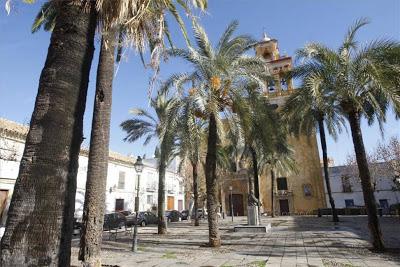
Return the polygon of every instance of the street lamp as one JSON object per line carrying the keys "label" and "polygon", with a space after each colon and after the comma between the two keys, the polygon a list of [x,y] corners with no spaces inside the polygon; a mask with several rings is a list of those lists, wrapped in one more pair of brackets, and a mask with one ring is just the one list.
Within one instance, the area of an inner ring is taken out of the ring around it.
{"label": "street lamp", "polygon": [[132,250],[133,252],[137,252],[137,226],[138,221],[139,205],[139,201],[140,181],[140,174],[142,173],[143,169],[144,166],[142,162],[142,158],[139,156],[138,155],[136,162],[134,163],[134,167],[137,174],[138,179],[137,180],[136,196],[135,199],[135,215],[134,232],[133,237]]}
{"label": "street lamp", "polygon": [[229,186],[230,196],[231,213],[232,221],[233,223],[234,217],[233,205],[232,190],[233,190],[232,186]]}

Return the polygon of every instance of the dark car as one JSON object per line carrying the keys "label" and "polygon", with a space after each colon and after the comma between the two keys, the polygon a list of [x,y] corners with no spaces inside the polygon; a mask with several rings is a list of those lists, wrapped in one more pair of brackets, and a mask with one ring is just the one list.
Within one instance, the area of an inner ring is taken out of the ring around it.
{"label": "dark car", "polygon": [[104,216],[104,220],[103,229],[105,230],[109,230],[121,228],[126,226],[126,216],[119,212],[113,212],[115,213],[105,214]]}
{"label": "dark car", "polygon": [[82,227],[82,223],[77,219],[79,218],[74,218],[73,227],[73,235],[77,235],[80,234]]}
{"label": "dark car", "polygon": [[165,214],[166,218],[167,216],[167,221],[170,222],[177,222],[182,220],[182,216],[180,212],[176,210],[171,210],[173,211],[166,211]]}
{"label": "dark car", "polygon": [[181,219],[184,220],[188,220],[189,216],[189,210],[183,210],[181,213]]}
{"label": "dark car", "polygon": [[[138,225],[143,226],[145,226],[149,224],[157,224],[158,220],[157,216],[151,212],[139,212],[138,215]],[[133,226],[135,223],[136,219],[136,215],[134,213],[126,217],[127,221],[127,226]]]}
{"label": "dark car", "polygon": [[[202,209],[198,209],[197,212],[197,217],[200,218],[206,218],[207,216],[207,212],[204,213],[206,214],[204,214]],[[195,211],[192,211],[192,213],[191,218],[194,219],[195,217]]]}
{"label": "dark car", "polygon": [[126,210],[124,211],[118,211],[121,213],[125,216],[128,216],[132,214],[132,212]]}

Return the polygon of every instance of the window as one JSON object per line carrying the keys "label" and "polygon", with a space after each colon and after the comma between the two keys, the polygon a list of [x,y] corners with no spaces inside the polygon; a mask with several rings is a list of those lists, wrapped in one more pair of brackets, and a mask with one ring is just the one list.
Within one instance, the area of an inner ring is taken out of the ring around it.
{"label": "window", "polygon": [[311,184],[304,184],[303,187],[304,196],[308,197],[312,196],[312,188]]}
{"label": "window", "polygon": [[121,171],[119,172],[118,187],[116,188],[121,189],[125,189],[125,172]]}
{"label": "window", "polygon": [[346,208],[353,207],[354,207],[354,200],[352,199],[345,199],[345,204]]}
{"label": "window", "polygon": [[345,175],[341,177],[342,182],[342,186],[343,192],[352,192],[351,182],[350,181],[350,177]]}
{"label": "window", "polygon": [[281,178],[277,178],[277,189],[280,190],[288,190],[287,182],[287,178],[285,177],[279,177]]}
{"label": "window", "polygon": [[268,88],[269,92],[274,92],[275,90],[275,81],[269,81],[268,84]]}
{"label": "window", "polygon": [[184,189],[183,182],[179,182],[179,194],[183,194]]}
{"label": "window", "polygon": [[154,199],[153,195],[147,195],[147,204],[151,204],[150,205],[154,203]]}
{"label": "window", "polygon": [[379,199],[380,208],[387,209],[389,208],[389,204],[387,199]]}

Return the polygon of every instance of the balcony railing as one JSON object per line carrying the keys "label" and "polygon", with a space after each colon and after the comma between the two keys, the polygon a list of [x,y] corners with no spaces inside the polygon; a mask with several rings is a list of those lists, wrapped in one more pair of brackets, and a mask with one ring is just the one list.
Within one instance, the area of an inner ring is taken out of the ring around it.
{"label": "balcony railing", "polygon": [[146,189],[147,192],[154,192],[158,189],[154,186],[148,186]]}
{"label": "balcony railing", "polygon": [[281,196],[290,195],[294,193],[290,190],[277,190],[276,193],[276,195]]}

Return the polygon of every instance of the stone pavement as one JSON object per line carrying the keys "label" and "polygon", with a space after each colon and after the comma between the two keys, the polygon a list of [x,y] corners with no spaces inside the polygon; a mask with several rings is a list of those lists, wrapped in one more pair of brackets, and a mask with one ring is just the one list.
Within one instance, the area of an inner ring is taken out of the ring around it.
{"label": "stone pavement", "polygon": [[[220,222],[222,244],[221,248],[210,248],[205,246],[208,240],[208,233],[207,222],[203,221],[199,227],[195,227],[187,222],[171,223],[168,228],[169,233],[164,236],[158,236],[156,226],[139,227],[139,251],[136,255],[130,251],[131,243],[131,234],[119,234],[116,241],[109,241],[108,234],[104,236],[102,255],[104,265],[109,266],[211,266],[253,266],[257,267],[266,266],[370,266],[382,267],[400,266],[400,218],[384,217],[380,219],[386,244],[390,249],[384,253],[374,253],[369,250],[367,220],[366,216],[342,216],[339,225],[334,225],[327,216],[322,218],[293,216],[294,217],[261,218],[263,223],[272,222],[272,230],[268,233],[236,233],[232,231],[233,225],[228,217]],[[77,260],[78,240],[75,238],[72,259],[72,265],[80,266]],[[234,224],[246,224],[246,217],[237,217]]]}

